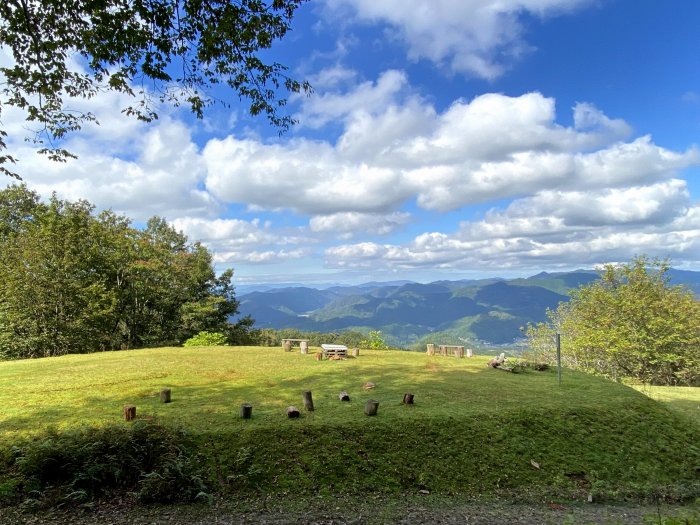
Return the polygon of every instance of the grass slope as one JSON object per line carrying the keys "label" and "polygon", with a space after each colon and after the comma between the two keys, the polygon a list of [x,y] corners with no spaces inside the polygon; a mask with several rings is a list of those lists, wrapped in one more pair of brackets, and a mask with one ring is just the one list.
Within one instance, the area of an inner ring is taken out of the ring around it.
{"label": "grass slope", "polygon": [[[323,494],[380,492],[391,493],[427,491],[440,494],[505,495],[520,498],[610,498],[693,499],[700,488],[700,426],[693,419],[674,411],[628,387],[568,371],[560,388],[553,372],[509,374],[486,367],[487,358],[457,359],[408,352],[366,351],[356,359],[317,362],[312,356],[272,348],[213,348],[167,348],[0,363],[0,449],[27,438],[39,439],[51,426],[62,432],[80,426],[121,425],[121,406],[135,403],[140,417],[154,418],[166,425],[185,428],[194,439],[212,491],[222,492]],[[300,420],[287,420],[284,409],[291,404],[303,409],[302,391],[312,390],[316,411],[302,413]],[[362,411],[368,399],[380,400],[379,416],[367,418]],[[239,405],[246,402],[254,405],[252,420],[238,419]],[[160,404],[158,394],[163,386],[173,388],[173,403]],[[405,392],[415,393],[416,405],[407,407],[400,402]],[[340,403],[337,394],[346,389],[352,402]],[[368,380],[377,384],[372,391],[361,388]]]}

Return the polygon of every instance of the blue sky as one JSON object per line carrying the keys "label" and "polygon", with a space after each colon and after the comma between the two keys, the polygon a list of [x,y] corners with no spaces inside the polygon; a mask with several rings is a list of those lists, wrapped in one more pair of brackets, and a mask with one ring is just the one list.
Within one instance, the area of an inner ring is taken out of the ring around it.
{"label": "blue sky", "polygon": [[160,120],[147,126],[119,114],[129,101],[122,95],[108,94],[75,105],[95,112],[102,125],[87,127],[68,141],[80,158],[65,165],[50,164],[29,150],[21,114],[3,109],[3,122],[26,183],[46,197],[53,191],[68,199],[83,198],[141,221],[157,213],[195,240],[202,240],[214,253],[219,271],[232,266],[238,283],[279,282],[321,283],[403,279],[420,281],[529,274],[572,269],[628,260],[638,254],[670,258],[675,267],[700,270],[700,152],[697,147],[700,125],[700,41],[697,32],[700,3],[690,0],[669,3],[647,0],[312,0],[297,11],[292,32],[269,53],[288,66],[293,77],[309,79],[316,90],[310,98],[294,97],[289,108],[300,123],[282,138],[262,120],[246,116],[244,106],[213,106],[201,122],[183,111],[162,107]]}

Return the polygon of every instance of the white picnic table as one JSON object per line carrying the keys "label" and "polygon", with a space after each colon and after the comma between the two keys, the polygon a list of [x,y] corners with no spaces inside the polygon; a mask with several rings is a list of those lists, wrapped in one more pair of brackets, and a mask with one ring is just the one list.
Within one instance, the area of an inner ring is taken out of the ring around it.
{"label": "white picnic table", "polygon": [[345,357],[347,356],[347,350],[348,350],[346,345],[332,344],[321,344],[321,347],[325,356],[334,355]]}

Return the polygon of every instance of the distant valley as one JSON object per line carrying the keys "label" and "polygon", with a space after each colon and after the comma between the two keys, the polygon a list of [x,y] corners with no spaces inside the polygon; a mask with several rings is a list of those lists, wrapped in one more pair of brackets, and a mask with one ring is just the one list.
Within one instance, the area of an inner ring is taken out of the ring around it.
{"label": "distant valley", "polygon": [[[304,331],[329,332],[349,329],[362,331],[381,330],[386,341],[392,345],[408,348],[420,348],[427,342],[454,344],[465,340],[474,346],[515,345],[522,337],[521,327],[546,320],[546,310],[556,308],[561,301],[567,301],[570,289],[590,283],[599,277],[595,271],[582,270],[562,273],[542,273],[526,278],[447,281],[438,281],[426,284],[404,281],[346,286],[333,286],[323,289],[299,286],[265,289],[239,295],[241,315],[252,315],[258,328],[297,328]],[[670,270],[672,284],[683,284],[700,296],[700,272]]]}

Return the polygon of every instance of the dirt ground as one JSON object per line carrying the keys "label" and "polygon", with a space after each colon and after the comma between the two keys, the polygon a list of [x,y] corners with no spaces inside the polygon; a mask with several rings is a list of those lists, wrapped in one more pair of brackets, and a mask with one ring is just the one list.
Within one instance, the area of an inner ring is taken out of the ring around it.
{"label": "dirt ground", "polygon": [[618,525],[637,524],[645,525],[700,524],[700,507],[616,505],[601,505],[591,504],[571,505],[547,504],[539,505],[474,503],[451,505],[431,504],[424,507],[413,503],[403,506],[398,501],[346,507],[334,507],[324,504],[320,508],[310,503],[309,508],[290,511],[281,509],[242,507],[237,504],[221,502],[211,505],[134,506],[103,504],[91,509],[66,509],[48,512],[29,512],[14,508],[0,508],[0,525],[70,524],[74,525],[229,525],[248,524],[277,525],[288,524],[307,525],[440,524],[447,525],[478,524],[482,525],[523,524],[553,525],[594,524]]}

